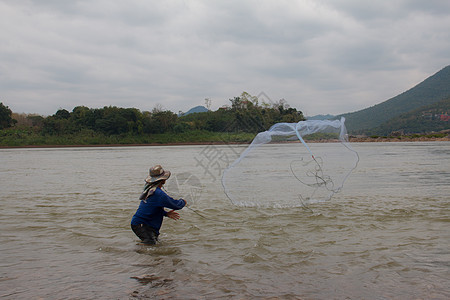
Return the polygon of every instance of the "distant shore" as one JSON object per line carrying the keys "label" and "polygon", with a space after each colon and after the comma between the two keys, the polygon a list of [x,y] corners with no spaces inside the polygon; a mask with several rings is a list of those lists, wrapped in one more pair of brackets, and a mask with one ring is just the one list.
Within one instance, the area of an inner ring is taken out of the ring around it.
{"label": "distant shore", "polygon": [[[86,144],[68,145],[33,145],[11,146],[6,146],[0,145],[0,149],[27,148],[62,148],[81,147],[79,148],[88,147],[132,147],[155,146],[179,146],[224,145],[229,145],[250,144],[250,142],[224,142],[214,141],[208,142],[184,142],[162,143],[129,144],[94,144],[90,145]],[[402,136],[398,137],[349,137],[349,143],[370,142],[423,142],[446,141],[450,141],[450,136],[442,137],[423,137],[425,136],[411,138],[407,136]],[[337,140],[311,140],[305,142],[312,143],[319,143],[340,142]]]}
{"label": "distant shore", "polygon": [[441,141],[450,141],[450,136],[442,137],[427,137],[423,136],[419,137],[413,137],[413,138],[406,136],[401,136],[397,137],[375,137],[377,138],[369,137],[351,137],[349,138],[349,142],[420,142]]}
{"label": "distant shore", "polygon": [[220,142],[213,141],[209,142],[185,142],[163,143],[156,143],[134,144],[94,144],[90,145],[86,144],[68,145],[34,145],[12,146],[6,146],[0,145],[0,149],[19,148],[65,148],[78,147],[82,148],[93,147],[132,147],[155,146],[185,146],[208,145],[222,145],[237,144],[235,145],[244,144],[250,144],[245,142]]}

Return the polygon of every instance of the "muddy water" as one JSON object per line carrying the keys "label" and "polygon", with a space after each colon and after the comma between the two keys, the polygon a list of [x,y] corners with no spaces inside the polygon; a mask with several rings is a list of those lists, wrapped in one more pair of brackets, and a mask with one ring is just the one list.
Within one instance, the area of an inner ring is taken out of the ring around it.
{"label": "muddy water", "polygon": [[[274,297],[288,299],[448,299],[450,282],[450,142],[423,143],[369,143],[351,144],[361,158],[357,168],[344,185],[344,189],[330,201],[297,208],[277,209],[247,208],[233,206],[224,194],[219,177],[225,165],[244,150],[245,146],[192,146],[40,149],[0,149],[0,198],[2,210],[0,216],[0,298],[5,299],[123,299],[131,298],[182,299],[261,299]],[[166,188],[172,193],[187,194],[192,201],[191,209],[182,209],[180,221],[165,220],[162,228],[161,243],[153,247],[141,246],[129,227],[129,222],[138,204],[138,197],[149,166],[159,162],[173,173]],[[325,144],[316,147],[329,147]]]}

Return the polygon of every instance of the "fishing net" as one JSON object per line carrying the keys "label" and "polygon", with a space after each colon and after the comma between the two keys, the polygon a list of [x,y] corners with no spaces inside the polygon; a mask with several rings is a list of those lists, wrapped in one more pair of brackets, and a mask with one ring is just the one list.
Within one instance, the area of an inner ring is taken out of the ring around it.
{"label": "fishing net", "polygon": [[165,185],[165,189],[168,194],[175,199],[179,199],[181,198],[187,201],[188,205],[194,204],[200,197],[202,190],[202,186],[200,180],[196,176],[189,172],[181,172],[183,173],[178,173],[171,176]]}
{"label": "fishing net", "polygon": [[341,191],[345,181],[358,164],[359,156],[348,144],[348,137],[344,123],[346,119],[342,118],[338,120],[311,120],[294,123],[278,123],[274,125],[267,131],[259,133],[245,151],[223,172],[222,183],[225,193],[232,203],[239,206],[278,207],[291,207],[302,206],[311,203],[329,200],[335,194]]}

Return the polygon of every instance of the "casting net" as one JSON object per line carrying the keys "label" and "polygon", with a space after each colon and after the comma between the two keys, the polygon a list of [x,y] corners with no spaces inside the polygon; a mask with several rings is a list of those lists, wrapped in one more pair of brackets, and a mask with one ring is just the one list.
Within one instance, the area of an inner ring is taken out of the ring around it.
{"label": "casting net", "polygon": [[245,151],[223,172],[222,183],[225,193],[232,203],[239,206],[278,207],[290,207],[303,206],[311,203],[329,200],[335,194],[341,191],[345,181],[358,164],[359,156],[349,145],[346,128],[344,124],[345,118],[338,120],[309,120],[296,123],[278,123],[274,125],[267,131],[259,133]]}

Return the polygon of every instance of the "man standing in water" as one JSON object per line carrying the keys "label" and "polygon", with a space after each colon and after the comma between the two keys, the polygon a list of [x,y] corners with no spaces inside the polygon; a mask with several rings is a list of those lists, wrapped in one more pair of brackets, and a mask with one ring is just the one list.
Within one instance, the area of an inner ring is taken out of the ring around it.
{"label": "man standing in water", "polygon": [[[146,179],[144,190],[139,198],[141,201],[139,206],[131,221],[131,227],[134,233],[146,244],[156,244],[164,216],[177,220],[180,218],[179,214],[175,211],[183,208],[188,203],[183,199],[175,200],[166,194],[161,188],[165,183],[171,174],[170,171],[164,171],[160,164],[150,168],[149,175]],[[168,208],[172,210],[167,211],[163,208]]]}

